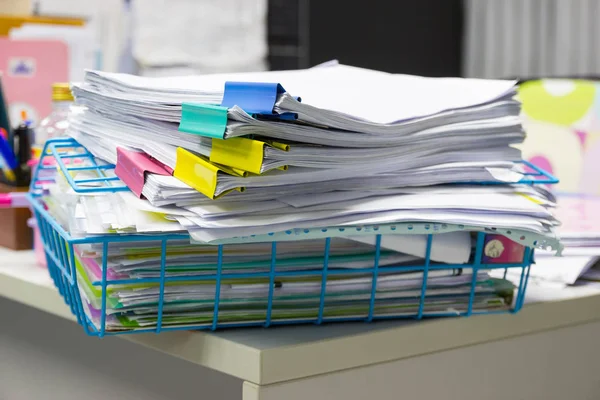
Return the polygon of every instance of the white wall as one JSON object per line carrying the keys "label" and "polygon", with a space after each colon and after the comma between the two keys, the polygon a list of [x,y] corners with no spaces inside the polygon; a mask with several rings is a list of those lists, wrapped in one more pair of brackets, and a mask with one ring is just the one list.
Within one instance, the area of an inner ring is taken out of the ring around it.
{"label": "white wall", "polygon": [[76,324],[0,297],[0,400],[55,400],[101,400],[111,399],[128,400],[139,399],[150,400],[167,399],[180,400],[195,399],[228,400],[241,398],[242,381],[143,347],[120,338],[112,337],[101,339],[86,336],[81,327]]}

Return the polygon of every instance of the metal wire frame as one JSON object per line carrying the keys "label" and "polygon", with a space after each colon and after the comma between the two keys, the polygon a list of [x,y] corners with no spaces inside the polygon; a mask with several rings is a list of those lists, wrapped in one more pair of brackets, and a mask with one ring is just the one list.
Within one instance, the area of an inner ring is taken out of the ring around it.
{"label": "metal wire frame", "polygon": [[[213,274],[194,276],[166,276],[168,242],[190,238],[187,234],[137,235],[107,235],[95,237],[74,238],[54,220],[39,201],[31,199],[43,240],[50,273],[57,287],[79,322],[89,335],[100,336],[119,334],[156,332],[175,330],[207,329],[214,330],[228,327],[285,325],[290,324],[319,324],[336,321],[366,321],[403,318],[420,319],[427,317],[465,316],[511,312],[518,312],[522,307],[528,280],[530,266],[533,261],[533,250],[526,246],[522,262],[505,264],[486,264],[482,262],[486,232],[478,232],[472,260],[467,264],[433,264],[430,257],[434,233],[427,235],[425,260],[421,264],[380,266],[381,244],[382,234],[377,234],[372,267],[353,269],[352,274],[359,276],[372,275],[368,312],[363,316],[341,317],[329,317],[325,315],[328,278],[347,273],[349,270],[329,269],[331,237],[325,238],[322,268],[313,270],[277,271],[277,241],[271,242],[270,266],[268,272],[238,273],[228,273],[223,271],[224,244],[217,246],[217,265]],[[107,289],[111,285],[132,283],[158,285],[159,289],[158,310],[156,327],[126,331],[110,331],[106,329]],[[163,321],[163,310],[166,283],[183,281],[214,282],[215,292],[212,323],[178,327],[164,326]],[[261,278],[270,283],[264,320],[248,322],[219,322],[221,280],[249,279]],[[282,277],[299,277],[320,275],[320,289],[318,308],[313,319],[273,320],[274,291],[276,279]],[[140,242],[157,242],[161,249],[160,276],[155,278],[121,279],[111,279],[107,278],[109,243]],[[423,277],[420,291],[418,311],[409,315],[376,315],[377,277],[382,273],[421,272]],[[425,312],[428,283],[428,276],[431,271],[459,269],[472,270],[473,276],[466,308],[462,311],[453,309],[442,312]],[[473,310],[478,271],[483,270],[506,270],[520,267],[521,274],[511,310]],[[102,248],[102,279],[91,284],[101,288],[100,324],[97,328],[86,314],[77,278],[75,246],[81,244],[100,244]]]}

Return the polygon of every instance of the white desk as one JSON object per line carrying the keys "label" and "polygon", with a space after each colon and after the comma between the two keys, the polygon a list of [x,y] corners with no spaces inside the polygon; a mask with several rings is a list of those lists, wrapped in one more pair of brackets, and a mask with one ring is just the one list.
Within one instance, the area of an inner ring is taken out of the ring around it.
{"label": "white desk", "polygon": [[[600,364],[600,346],[596,345],[600,332],[600,288],[575,288],[561,292],[560,299],[527,305],[517,315],[496,315],[421,321],[405,321],[369,324],[333,324],[321,327],[308,326],[261,329],[243,329],[218,332],[169,332],[160,334],[124,335],[118,338],[101,339],[84,337],[83,329],[71,323],[74,337],[91,346],[109,344],[123,346],[124,339],[193,363],[180,365],[198,373],[198,381],[209,375],[211,382],[229,378],[228,388],[241,381],[239,392],[229,395],[246,399],[364,399],[370,397],[384,399],[405,399],[453,398],[468,399],[544,398],[600,399],[600,381],[596,372]],[[66,319],[74,320],[44,270],[34,265],[33,254],[29,252],[16,253],[0,250],[0,296]],[[532,285],[529,298],[549,297],[547,293]],[[224,377],[208,370],[216,371],[239,379]],[[24,307],[8,303],[9,307]],[[49,332],[38,332],[41,337]],[[0,399],[2,383],[0,373]]]}

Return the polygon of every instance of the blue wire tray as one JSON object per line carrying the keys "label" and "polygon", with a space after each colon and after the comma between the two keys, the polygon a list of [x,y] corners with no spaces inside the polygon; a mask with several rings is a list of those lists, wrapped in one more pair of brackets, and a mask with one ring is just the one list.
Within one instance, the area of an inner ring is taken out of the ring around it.
{"label": "blue wire tray", "polygon": [[[441,264],[431,260],[432,242],[435,235],[458,229],[470,230],[465,226],[450,227],[444,224],[404,224],[363,227],[343,227],[335,231],[353,230],[353,234],[368,234],[375,237],[375,244],[370,254],[372,266],[348,270],[329,267],[335,255],[330,252],[333,234],[327,229],[318,229],[319,234],[309,238],[322,241],[324,250],[317,260],[320,266],[305,270],[281,270],[278,266],[282,263],[278,249],[290,234],[286,232],[266,235],[258,239],[269,245],[268,266],[259,272],[233,273],[225,271],[224,262],[229,244],[194,244],[199,249],[212,249],[216,260],[209,275],[185,276],[170,276],[167,270],[171,265],[166,255],[170,246],[190,241],[189,234],[131,235],[109,235],[72,237],[48,211],[43,200],[43,181],[52,180],[52,172],[57,168],[40,162],[28,196],[37,220],[44,246],[49,272],[61,295],[87,334],[95,336],[200,329],[216,330],[221,328],[297,324],[318,324],[345,321],[371,321],[389,319],[419,319],[432,317],[469,316],[479,314],[516,313],[522,307],[534,253],[533,248],[524,244],[525,236],[520,233],[502,232],[491,230],[473,232],[474,244],[469,262],[465,264]],[[100,163],[85,149],[70,138],[49,142],[43,152],[44,156],[55,154],[56,163],[76,192],[128,190],[111,174],[112,166]],[[106,321],[114,316],[107,315],[110,292],[117,285],[134,285],[158,288],[156,322],[154,327],[132,327],[128,330],[113,330]],[[201,323],[192,323],[181,326],[168,324],[168,313],[163,310],[169,302],[165,298],[165,286],[185,283],[209,285],[214,291],[214,298],[210,304],[210,319]],[[149,247],[160,249],[160,269],[157,278],[122,278],[109,276],[109,247],[142,242]],[[222,285],[228,282],[246,282],[248,279],[269,285],[259,317],[248,321],[229,320],[224,310],[227,304],[221,295]],[[281,279],[306,278],[308,275],[317,282],[321,290],[314,298],[315,307],[311,314],[289,319],[280,319],[276,312],[278,307],[277,286]],[[392,273],[416,273],[421,275],[418,294],[410,294],[413,304],[409,312],[380,313],[378,279]],[[342,276],[370,278],[370,289],[361,304],[361,312],[355,312],[351,315],[333,315],[327,311],[332,298],[328,292],[328,282]],[[410,234],[415,233],[426,233],[425,259],[410,265],[381,265],[380,261],[384,250],[381,245],[382,233]],[[498,309],[483,310],[476,307],[477,271],[492,270],[495,276],[505,276],[509,270],[516,271],[521,278],[507,296],[505,306]],[[428,303],[435,295],[428,294],[432,274],[446,270],[472,274],[459,306],[431,311]],[[523,256],[517,261],[496,263],[485,253],[489,242],[512,236],[512,246],[521,246]],[[99,278],[95,280],[90,278],[82,267],[79,255],[82,247],[90,245],[100,250]],[[97,290],[100,304],[94,316],[86,297],[82,293],[85,284]],[[96,181],[70,179],[69,171],[88,170],[99,175]],[[556,178],[534,167],[537,172],[531,174],[536,183],[551,183]],[[64,161],[69,158],[88,160],[80,164]],[[93,188],[78,186],[99,183],[103,187]],[[60,156],[64,153],[80,155],[67,158]],[[255,238],[247,242],[257,242]]]}
{"label": "blue wire tray", "polygon": [[[87,149],[71,138],[55,138],[47,141],[44,148],[37,168],[36,175],[37,180],[32,180],[30,190],[35,191],[43,190],[43,181],[51,180],[56,172],[57,167],[64,176],[69,184],[76,193],[92,193],[130,191],[129,189],[115,174],[115,165],[100,160],[93,156]],[[84,172],[89,172],[95,176],[88,179],[73,179],[71,172]]]}
{"label": "blue wire tray", "polygon": [[[200,276],[168,276],[166,272],[169,262],[165,256],[170,242],[190,239],[187,234],[137,235],[105,235],[96,237],[74,238],[45,210],[43,203],[30,194],[30,198],[43,241],[49,272],[61,295],[87,334],[101,337],[107,335],[202,329],[214,330],[224,328],[258,326],[267,327],[277,325],[300,324],[320,324],[328,322],[385,320],[390,319],[419,319],[432,317],[467,316],[482,314],[515,313],[522,308],[534,252],[532,248],[523,246],[523,258],[519,262],[507,263],[483,263],[485,244],[501,235],[475,232],[476,242],[470,261],[465,264],[443,264],[433,262],[430,257],[434,233],[427,235],[425,259],[418,264],[380,266],[379,261],[383,250],[381,246],[382,235],[378,233],[372,255],[373,265],[367,268],[354,269],[350,271],[329,268],[331,237],[323,238],[324,250],[322,257],[322,268],[312,270],[278,271],[278,241],[271,242],[270,261],[268,271],[251,273],[228,273],[223,270],[223,258],[228,245],[216,245],[217,261],[213,274]],[[159,286],[157,323],[155,328],[115,331],[107,330],[107,293],[112,286],[133,284]],[[178,282],[210,284],[215,288],[214,301],[210,323],[194,324],[183,326],[168,326],[163,323],[163,308],[165,304],[165,286]],[[270,285],[263,317],[260,321],[232,322],[220,320],[220,290],[223,281],[233,282],[248,279],[259,280]],[[110,279],[107,275],[109,245],[117,243],[143,242],[161,249],[160,262],[160,276],[155,278],[121,279]],[[273,317],[277,280],[281,278],[304,277],[308,275],[317,276],[321,288],[314,314],[311,318],[295,318],[291,320],[278,320]],[[414,297],[419,306],[412,312],[395,315],[380,315],[376,312],[377,278],[386,274],[418,272],[422,274],[419,296]],[[343,274],[358,277],[372,277],[370,297],[364,301],[365,313],[357,316],[327,316],[327,281]],[[429,273],[442,270],[460,270],[464,273],[473,272],[463,308],[455,307],[443,311],[427,312],[426,308]],[[508,270],[517,271],[520,277],[519,282],[514,289],[512,302],[509,308],[497,310],[475,310],[474,305],[477,274],[480,270],[500,271],[505,278]],[[91,284],[101,290],[99,323],[94,323],[84,309],[89,307],[81,294],[82,277],[81,270],[77,268],[77,247],[86,244],[96,244],[102,247],[101,269],[102,273],[101,279]]]}

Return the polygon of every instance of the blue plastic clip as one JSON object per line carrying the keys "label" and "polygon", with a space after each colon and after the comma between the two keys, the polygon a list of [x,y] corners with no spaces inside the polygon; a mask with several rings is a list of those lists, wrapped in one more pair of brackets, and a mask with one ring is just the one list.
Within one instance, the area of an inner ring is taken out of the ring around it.
{"label": "blue plastic clip", "polygon": [[226,82],[225,87],[224,94],[221,106],[230,108],[236,105],[248,113],[253,114],[273,115],[275,103],[279,94],[285,93],[285,89],[278,83],[239,82]]}
{"label": "blue plastic clip", "polygon": [[294,121],[298,119],[298,115],[296,113],[286,112],[288,113],[276,114],[269,115],[261,114],[254,114],[253,116],[258,119],[263,120],[277,120]]}
{"label": "blue plastic clip", "polygon": [[[273,111],[279,94],[285,93],[285,89],[278,83],[232,82],[226,82],[223,99],[220,106],[204,104],[183,103],[179,131],[217,139],[224,139],[227,123],[227,110],[234,106],[238,106],[255,118],[292,121],[297,119],[297,113],[277,113]],[[299,96],[296,100],[300,101]]]}
{"label": "blue plastic clip", "polygon": [[278,83],[238,82],[225,82],[224,94],[221,106],[229,108],[236,106],[240,107],[246,112],[255,116],[269,116],[273,118],[289,120],[293,120],[297,118],[296,113],[285,113],[279,114],[274,111],[275,104],[279,95],[286,92],[284,88]]}

